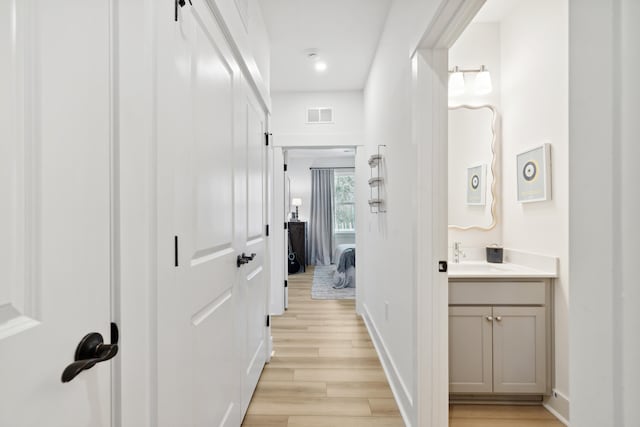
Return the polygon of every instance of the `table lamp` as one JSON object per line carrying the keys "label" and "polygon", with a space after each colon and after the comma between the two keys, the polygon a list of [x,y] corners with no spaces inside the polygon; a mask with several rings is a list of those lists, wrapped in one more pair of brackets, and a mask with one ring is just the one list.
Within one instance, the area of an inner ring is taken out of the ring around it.
{"label": "table lamp", "polygon": [[300,198],[293,198],[291,204],[296,207],[295,215],[295,219],[298,220],[299,220],[299,206],[302,206],[302,199]]}

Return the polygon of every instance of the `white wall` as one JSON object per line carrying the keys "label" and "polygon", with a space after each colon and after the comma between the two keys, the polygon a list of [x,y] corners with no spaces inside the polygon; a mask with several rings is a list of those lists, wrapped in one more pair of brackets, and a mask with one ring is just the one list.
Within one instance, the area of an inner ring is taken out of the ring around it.
{"label": "white wall", "polygon": [[[475,23],[468,26],[449,51],[449,69],[457,65],[461,68],[477,68],[482,65],[486,66],[491,75],[493,90],[489,95],[474,95],[473,90],[473,85],[475,74],[466,74],[466,92],[462,95],[449,98],[449,105],[459,105],[463,104],[476,105],[492,104],[496,107],[500,118],[502,116],[501,99],[501,88],[502,84],[500,50],[500,25],[496,23]],[[467,230],[465,231],[449,229],[449,248],[455,240],[461,242],[463,247],[483,247],[493,243],[502,244],[502,223],[501,219],[502,191],[501,185],[497,186],[497,225],[490,231]],[[501,182],[500,146],[503,140],[498,137],[498,166],[496,172],[498,183]],[[498,124],[498,131],[501,135],[499,119]],[[449,152],[450,157],[456,154]]]}
{"label": "white wall", "polygon": [[[271,123],[275,146],[354,146],[363,144],[363,91],[345,91],[343,92],[280,92],[272,94],[273,114]],[[334,124],[307,124],[306,110],[310,107],[334,107]]]}
{"label": "white wall", "polygon": [[[360,203],[359,207],[365,219],[357,224],[358,265],[358,283],[363,285],[361,290],[362,303],[359,309],[372,329],[373,338],[382,353],[382,361],[387,371],[399,405],[407,425],[415,425],[417,417],[415,311],[416,260],[414,256],[416,245],[416,201],[417,151],[412,142],[411,56],[441,1],[397,0],[392,3],[365,89],[365,149],[361,151],[365,156],[358,158],[357,182],[365,184],[358,186],[358,200],[369,199],[369,190],[365,180],[370,176],[366,158],[377,151],[377,144],[386,144],[385,155],[387,214],[371,214],[365,204]],[[388,316],[385,315],[385,303],[388,303]]]}
{"label": "white wall", "polygon": [[611,426],[636,427],[640,418],[640,333],[640,294],[638,260],[640,253],[640,226],[637,218],[640,210],[640,193],[637,187],[640,176],[637,162],[640,157],[638,138],[640,131],[640,86],[636,73],[640,65],[640,3],[635,0],[570,0],[570,170],[571,192],[570,209],[571,281],[571,336],[570,373],[572,425],[583,427]]}
{"label": "white wall", "polygon": [[[559,257],[559,278],[555,280],[554,300],[555,352],[555,388],[564,396],[569,397],[569,330],[568,326],[569,306],[569,223],[569,198],[568,71],[568,2],[564,0],[521,1],[501,23],[503,166],[503,243],[505,247],[552,256]],[[552,201],[523,204],[516,201],[516,154],[547,141],[552,144]],[[566,402],[559,401],[556,406],[567,418]],[[556,404],[553,398],[549,404]]]}
{"label": "white wall", "polygon": [[270,90],[271,53],[268,34],[262,13],[260,2],[259,0],[250,0],[248,4],[248,20],[249,50],[253,56],[260,76],[268,93]]}

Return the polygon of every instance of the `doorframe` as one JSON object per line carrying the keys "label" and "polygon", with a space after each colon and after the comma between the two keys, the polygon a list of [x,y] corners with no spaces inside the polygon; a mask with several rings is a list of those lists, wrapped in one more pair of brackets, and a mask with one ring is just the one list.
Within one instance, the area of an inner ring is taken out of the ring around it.
{"label": "doorframe", "polygon": [[423,427],[442,427],[448,425],[448,276],[438,271],[438,261],[447,261],[447,222],[448,206],[441,200],[447,200],[448,112],[448,51],[487,0],[445,0],[439,7],[416,48],[411,54],[412,68],[412,124],[413,141],[417,148],[417,171],[418,176],[417,197],[417,222],[418,236],[416,245],[417,259],[427,261],[416,263],[416,369],[418,381],[417,394],[417,425]]}
{"label": "doorframe", "polygon": [[[364,151],[362,144],[344,145],[291,145],[274,143],[271,147],[273,149],[279,149],[283,151],[284,164],[287,165],[289,161],[287,153],[291,150],[302,149],[316,149],[320,150],[325,149],[345,148],[354,149],[354,156],[355,160],[354,167],[354,173],[357,179],[358,163],[358,153]],[[274,212],[273,220],[273,224],[284,224],[287,220],[287,214],[284,210],[276,212],[276,206],[270,206],[271,211]],[[363,301],[364,297],[362,287],[356,287],[356,313],[360,314],[362,311],[358,303]],[[364,220],[364,216],[359,215],[359,210],[356,208],[355,217],[356,224]],[[286,256],[284,257],[285,266],[283,273],[283,280],[287,280],[288,276],[286,266]],[[287,237],[288,230],[285,230],[284,239],[284,247],[285,251],[288,246]],[[282,315],[287,308],[286,296],[285,296],[283,310],[281,313],[271,313],[275,315]],[[275,174],[281,172],[274,168],[270,179],[275,183]],[[356,227],[355,235],[356,247],[358,238],[357,228]],[[283,287],[283,296],[286,295],[286,288]],[[271,294],[268,305],[271,306]],[[277,140],[277,136],[273,140]]]}

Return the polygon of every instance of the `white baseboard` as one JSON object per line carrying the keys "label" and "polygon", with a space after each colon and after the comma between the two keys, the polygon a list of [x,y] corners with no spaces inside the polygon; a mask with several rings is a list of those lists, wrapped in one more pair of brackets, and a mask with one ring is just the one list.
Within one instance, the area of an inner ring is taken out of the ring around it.
{"label": "white baseboard", "polygon": [[404,422],[407,427],[413,426],[409,414],[414,412],[413,403],[413,397],[403,381],[395,364],[371,316],[366,304],[363,304],[363,312],[361,315],[364,321],[381,363]]}
{"label": "white baseboard", "polygon": [[267,344],[266,355],[266,363],[269,363],[271,359],[273,350],[273,337],[271,334],[271,330],[269,327],[268,332]]}
{"label": "white baseboard", "polygon": [[551,396],[549,396],[544,399],[543,406],[557,418],[561,422],[567,426],[569,426],[570,413],[569,410],[570,406],[569,403],[569,399],[564,395],[556,390],[553,390]]}

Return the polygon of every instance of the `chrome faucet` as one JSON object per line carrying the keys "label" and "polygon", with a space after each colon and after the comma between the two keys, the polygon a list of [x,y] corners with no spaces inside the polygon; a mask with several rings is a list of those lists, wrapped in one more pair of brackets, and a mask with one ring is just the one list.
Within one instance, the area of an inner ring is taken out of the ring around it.
{"label": "chrome faucet", "polygon": [[460,256],[461,254],[464,258],[466,256],[464,252],[462,251],[461,246],[461,242],[454,242],[453,251],[453,262],[455,263],[459,263],[460,261]]}

